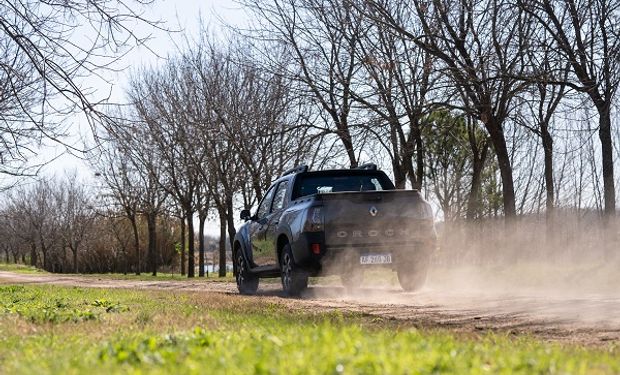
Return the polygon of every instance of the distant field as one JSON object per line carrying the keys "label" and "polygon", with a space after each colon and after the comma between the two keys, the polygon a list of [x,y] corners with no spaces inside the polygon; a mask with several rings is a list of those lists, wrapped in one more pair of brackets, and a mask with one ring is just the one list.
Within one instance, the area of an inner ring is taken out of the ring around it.
{"label": "distant field", "polygon": [[412,324],[356,314],[303,312],[257,298],[234,295],[167,291],[90,289],[73,287],[2,285],[0,291],[0,372],[9,374],[74,373],[102,374],[146,372],[150,373],[317,374],[342,373],[354,374],[499,373],[611,374],[620,372],[620,351],[614,346],[595,348],[542,342],[530,337],[488,333],[482,334],[460,334],[438,329],[416,329]]}

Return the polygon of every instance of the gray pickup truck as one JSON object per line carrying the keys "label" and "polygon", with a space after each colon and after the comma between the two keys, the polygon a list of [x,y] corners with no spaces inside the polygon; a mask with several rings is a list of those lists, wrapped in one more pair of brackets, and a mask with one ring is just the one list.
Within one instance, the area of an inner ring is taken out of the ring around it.
{"label": "gray pickup truck", "polygon": [[284,292],[289,295],[299,295],[307,286],[309,277],[338,274],[346,288],[353,288],[363,283],[363,269],[374,267],[389,268],[397,272],[399,283],[406,292],[416,290],[424,284],[430,256],[436,246],[436,235],[431,207],[416,190],[396,190],[389,178],[372,163],[355,169],[309,171],[307,166],[297,167],[286,172],[268,189],[254,214],[246,209],[241,212],[241,219],[246,221],[235,236],[233,248],[234,270],[239,291],[243,294],[253,294],[257,290],[260,277],[281,277]]}

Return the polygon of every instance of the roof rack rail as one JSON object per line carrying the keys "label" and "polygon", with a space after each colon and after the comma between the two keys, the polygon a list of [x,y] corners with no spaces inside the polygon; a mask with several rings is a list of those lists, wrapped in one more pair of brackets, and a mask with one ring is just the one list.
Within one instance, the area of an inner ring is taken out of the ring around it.
{"label": "roof rack rail", "polygon": [[352,169],[363,170],[377,170],[377,165],[373,163],[365,163],[367,164],[360,165],[354,168],[350,168]]}
{"label": "roof rack rail", "polygon": [[308,165],[300,165],[302,166],[298,166],[285,171],[282,174],[282,176],[285,176],[290,174],[303,173],[308,171]]}

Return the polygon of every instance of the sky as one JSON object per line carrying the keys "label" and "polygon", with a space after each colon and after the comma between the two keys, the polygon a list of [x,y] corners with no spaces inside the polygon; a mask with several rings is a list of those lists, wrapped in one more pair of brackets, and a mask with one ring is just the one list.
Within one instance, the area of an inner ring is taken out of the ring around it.
{"label": "sky", "polygon": [[[162,30],[157,30],[140,24],[133,30],[139,35],[152,35],[146,47],[135,47],[114,67],[119,71],[108,71],[101,74],[105,80],[99,79],[90,79],[83,83],[85,87],[95,89],[91,100],[97,102],[109,95],[111,103],[121,103],[125,101],[124,93],[127,88],[130,74],[133,70],[146,66],[155,66],[164,62],[167,56],[174,55],[177,48],[185,43],[185,37],[190,39],[199,37],[200,19],[204,22],[215,35],[221,35],[228,25],[238,26],[243,24],[247,18],[244,11],[231,0],[203,0],[199,1],[183,0],[156,0],[155,5],[147,9],[146,18],[152,20],[159,20],[164,22],[163,26],[173,31],[169,33]],[[65,153],[65,148],[60,145],[49,145],[40,151],[37,162],[51,162],[43,168],[43,175],[61,175],[66,171],[74,169],[78,171],[78,175],[88,178],[88,167],[78,157]],[[83,139],[90,137],[90,129],[85,119],[76,117],[73,121],[70,137],[66,142],[82,150]]]}
{"label": "sky", "polygon": [[[221,35],[226,31],[227,25],[242,26],[247,20],[246,13],[232,0],[203,0],[199,1],[187,0],[156,0],[154,5],[146,10],[145,18],[164,22],[164,27],[174,31],[169,33],[161,30],[155,30],[140,24],[132,31],[142,35],[152,34],[147,46],[134,48],[117,64],[118,72],[104,72],[105,81],[93,79],[82,83],[87,87],[91,87],[95,90],[93,100],[110,95],[110,102],[121,103],[125,101],[124,91],[127,87],[131,70],[146,66],[153,66],[165,62],[166,56],[175,54],[177,46],[182,46],[186,38],[193,39],[199,36],[200,18],[214,35]],[[44,176],[62,176],[75,173],[80,180],[95,187],[99,183],[94,176],[94,171],[89,168],[88,163],[78,157],[66,152],[63,145],[48,145],[40,150],[39,154],[32,163],[47,163],[40,172]],[[84,149],[84,141],[91,137],[90,128],[83,116],[73,116],[71,127],[71,133],[65,141],[79,149]],[[206,234],[219,236],[219,226],[215,223],[207,223]]]}

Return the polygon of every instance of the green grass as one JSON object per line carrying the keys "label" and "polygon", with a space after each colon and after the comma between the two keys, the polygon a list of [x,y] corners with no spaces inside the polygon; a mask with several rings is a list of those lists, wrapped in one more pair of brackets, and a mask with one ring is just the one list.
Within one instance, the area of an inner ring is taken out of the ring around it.
{"label": "green grass", "polygon": [[30,274],[43,273],[48,273],[45,271],[28,265],[20,264],[8,263],[4,263],[0,262],[0,271],[9,271],[13,272]]}
{"label": "green grass", "polygon": [[[160,272],[155,276],[148,272],[144,272],[139,275],[132,273],[125,274],[119,273],[91,274],[79,274],[79,276],[106,279],[131,280],[150,281],[177,280],[175,281],[191,280],[198,281],[202,280],[215,281],[230,282],[235,280],[232,272],[228,272],[225,277],[219,277],[217,273],[210,273],[204,277],[198,277],[197,272],[195,278],[189,278],[185,275],[181,275],[178,273],[170,273]],[[5,263],[0,262],[0,271],[7,271],[28,274],[34,274],[49,273],[41,269],[26,265],[21,264]],[[69,273],[66,275],[73,275]]]}
{"label": "green grass", "polygon": [[210,273],[204,277],[198,277],[198,273],[194,278],[188,278],[187,275],[182,275],[178,273],[173,274],[160,272],[155,277],[150,273],[142,273],[139,275],[129,273],[127,274],[118,273],[98,274],[81,274],[81,276],[103,279],[124,280],[155,281],[164,281],[168,280],[181,281],[198,281],[221,282],[234,282],[235,280],[233,275],[230,271],[225,277],[219,277],[217,273]]}
{"label": "green grass", "polygon": [[464,335],[444,330],[417,329],[406,324],[375,318],[337,313],[315,313],[291,310],[271,299],[219,294],[73,288],[54,286],[30,286],[0,285],[0,373],[14,374],[131,373],[320,374],[430,374],[437,373],[512,374],[604,374],[620,373],[620,353],[613,344],[603,348],[571,346],[542,342],[530,337],[513,337],[501,334]]}

